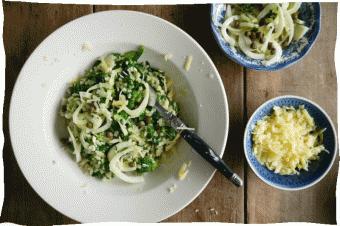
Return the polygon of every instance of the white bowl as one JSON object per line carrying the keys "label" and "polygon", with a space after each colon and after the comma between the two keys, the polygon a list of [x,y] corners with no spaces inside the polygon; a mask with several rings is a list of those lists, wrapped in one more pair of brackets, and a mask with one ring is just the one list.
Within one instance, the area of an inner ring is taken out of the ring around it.
{"label": "white bowl", "polygon": [[[221,79],[213,63],[199,44],[183,31],[166,21],[152,15],[130,11],[106,11],[85,16],[71,22],[58,29],[42,42],[32,54],[23,67],[17,80],[12,96],[10,108],[10,134],[15,156],[23,173],[35,191],[51,206],[71,218],[83,222],[121,221],[146,222],[155,222],[160,221],[176,213],[190,203],[205,187],[213,176],[214,169],[190,148],[183,140],[179,142],[176,154],[156,171],[147,175],[145,183],[136,185],[127,184],[115,179],[109,182],[103,182],[84,174],[63,148],[60,139],[64,134],[65,129],[58,115],[60,102],[70,81],[83,72],[97,57],[110,52],[122,52],[134,49],[140,45],[144,45],[146,50],[141,60],[148,60],[152,65],[165,71],[174,81],[178,101],[181,108],[181,116],[188,125],[195,127],[200,135],[222,156],[226,142],[228,130],[228,108],[226,96]],[[188,178],[179,182],[176,177],[178,169],[184,161],[192,161]],[[192,68],[187,72],[182,68],[187,55],[193,55]],[[91,44],[93,48],[90,52],[81,48],[84,43]],[[168,53],[174,54],[170,61],[165,61],[163,55]],[[177,190],[173,193],[169,193],[168,188],[177,184]]]}

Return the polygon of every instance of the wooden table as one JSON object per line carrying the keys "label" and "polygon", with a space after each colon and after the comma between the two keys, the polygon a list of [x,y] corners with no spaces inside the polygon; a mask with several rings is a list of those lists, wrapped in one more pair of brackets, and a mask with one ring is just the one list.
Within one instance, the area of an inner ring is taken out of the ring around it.
{"label": "wooden table", "polygon": [[[321,105],[328,113],[336,124],[337,92],[334,58],[334,51],[336,35],[336,3],[322,3],[322,26],[320,35],[312,50],[303,60],[287,69],[276,72],[259,72],[246,69],[226,58],[217,45],[210,31],[209,20],[209,5],[137,6],[109,6],[42,4],[4,2],[4,40],[6,55],[6,84],[4,114],[4,128],[5,142],[3,155],[5,170],[5,199],[1,218],[1,222],[8,221],[23,224],[62,224],[75,223],[75,221],[64,216],[45,203],[32,189],[21,172],[14,157],[9,136],[8,122],[9,102],[15,81],[23,64],[38,44],[52,32],[67,22],[84,15],[103,10],[114,9],[126,9],[142,11],[164,18],[182,28],[201,44],[216,65],[223,80],[229,103],[230,111],[230,130],[224,159],[245,181],[245,186],[237,189],[217,172],[214,177],[202,194],[183,210],[166,220],[170,222],[214,221],[224,222],[256,223],[300,221],[304,222],[335,223],[335,191],[338,163],[338,159],[327,176],[319,183],[311,188],[302,191],[290,192],[277,190],[267,185],[257,178],[245,161],[242,145],[243,130],[248,118],[259,105],[270,98],[285,94],[295,94],[309,98]],[[219,214],[211,213],[210,208],[215,208]]]}

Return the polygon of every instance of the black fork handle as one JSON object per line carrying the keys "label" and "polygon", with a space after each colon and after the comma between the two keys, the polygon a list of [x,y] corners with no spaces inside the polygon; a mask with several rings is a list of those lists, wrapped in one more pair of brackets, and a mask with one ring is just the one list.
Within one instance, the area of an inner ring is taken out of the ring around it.
{"label": "black fork handle", "polygon": [[194,132],[189,130],[182,130],[181,135],[199,154],[226,177],[227,178],[231,181],[237,186],[239,187],[243,185],[243,181],[242,180],[237,174],[233,172],[229,166],[223,161],[207,143]]}

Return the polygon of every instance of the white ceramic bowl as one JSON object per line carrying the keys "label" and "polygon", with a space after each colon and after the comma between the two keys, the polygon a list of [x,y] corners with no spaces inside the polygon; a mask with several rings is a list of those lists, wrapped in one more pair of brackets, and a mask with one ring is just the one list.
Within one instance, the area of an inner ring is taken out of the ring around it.
{"label": "white ceramic bowl", "polygon": [[[157,171],[147,175],[145,183],[134,185],[124,183],[116,179],[110,182],[103,182],[84,174],[64,149],[59,139],[65,135],[65,129],[58,115],[60,102],[70,81],[83,72],[97,57],[110,52],[122,52],[134,49],[140,45],[145,45],[145,52],[141,60],[148,60],[152,66],[162,69],[174,80],[177,97],[181,110],[181,116],[188,125],[195,127],[200,135],[222,156],[226,142],[228,130],[228,108],[226,96],[220,76],[211,60],[199,44],[183,31],[170,23],[155,16],[131,11],[106,11],[85,16],[71,22],[58,29],[43,41],[32,54],[23,67],[17,80],[12,96],[10,108],[10,134],[15,156],[23,173],[36,192],[48,203],[57,210],[74,219],[83,222],[123,221],[142,222],[155,222],[160,221],[176,213],[190,203],[205,187],[213,176],[214,169],[190,148],[184,141],[180,141],[176,153],[169,162],[163,165]],[[177,172],[182,163],[192,160],[188,178],[182,181],[176,179]],[[182,68],[187,55],[193,55],[192,68],[187,72]],[[84,42],[93,46],[91,51],[81,49]],[[163,55],[171,52],[173,59],[165,61]],[[177,190],[173,193],[169,193],[168,188],[177,184]]]}

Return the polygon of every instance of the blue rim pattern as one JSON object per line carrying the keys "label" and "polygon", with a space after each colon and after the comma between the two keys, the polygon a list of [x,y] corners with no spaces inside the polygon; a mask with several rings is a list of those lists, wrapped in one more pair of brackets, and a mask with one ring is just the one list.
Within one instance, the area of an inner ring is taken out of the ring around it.
{"label": "blue rim pattern", "polygon": [[[257,109],[249,120],[245,130],[244,141],[244,149],[246,158],[249,164],[257,176],[258,176],[266,183],[277,188],[285,190],[298,190],[306,188],[320,181],[327,173],[331,167],[336,157],[337,149],[336,133],[331,121],[327,114],[317,105],[307,99],[295,96],[282,96],[269,100]],[[271,113],[274,106],[292,106],[297,107],[300,105],[304,105],[307,110],[314,119],[316,124],[320,128],[326,128],[324,135],[324,143],[325,147],[329,152],[329,154],[325,152],[320,153],[320,159],[315,161],[311,161],[308,171],[301,170],[299,175],[284,176],[275,173],[259,163],[253,153],[252,147],[253,143],[251,133],[257,121],[261,119],[265,116]]]}
{"label": "blue rim pattern", "polygon": [[286,68],[296,63],[304,57],[309,51],[312,47],[316,40],[320,31],[321,13],[321,8],[320,3],[302,3],[301,7],[299,11],[300,18],[306,22],[306,26],[312,27],[305,35],[307,41],[304,45],[301,40],[297,42],[291,43],[288,48],[283,50],[283,58],[286,59],[274,64],[266,66],[262,64],[259,60],[255,60],[248,57],[240,51],[236,51],[236,52],[231,49],[229,44],[225,42],[216,23],[219,22],[219,23],[223,20],[225,13],[225,4],[212,4],[210,13],[211,21],[211,28],[215,38],[218,44],[221,49],[226,55],[228,57],[235,62],[247,68],[256,70],[269,71],[275,71],[281,69]]}

